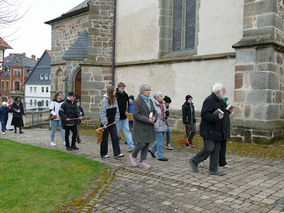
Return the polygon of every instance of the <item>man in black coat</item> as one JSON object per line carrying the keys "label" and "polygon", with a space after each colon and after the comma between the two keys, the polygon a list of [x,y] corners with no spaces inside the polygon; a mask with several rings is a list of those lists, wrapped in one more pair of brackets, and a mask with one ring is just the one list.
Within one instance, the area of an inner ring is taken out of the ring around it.
{"label": "man in black coat", "polygon": [[200,135],[204,140],[204,146],[202,150],[197,153],[194,157],[189,159],[190,166],[194,172],[198,173],[198,164],[204,160],[210,155],[210,159],[209,174],[221,176],[225,174],[218,170],[218,165],[220,145],[221,141],[224,139],[223,132],[223,119],[225,108],[222,100],[226,94],[226,90],[225,86],[219,83],[217,83],[212,86],[212,94],[207,97],[204,102],[202,107],[201,116],[200,131]]}
{"label": "man in black coat", "polygon": [[[78,150],[80,148],[77,148],[75,144],[76,140],[77,133],[76,120],[72,120],[75,118],[83,119],[82,115],[81,117],[77,108],[76,98],[76,94],[74,92],[70,92],[67,98],[61,106],[60,110],[59,111],[59,115],[62,119],[63,123],[63,127],[65,130],[65,138],[66,150],[70,151],[74,150]],[[69,140],[70,130],[72,131],[72,137],[71,148],[70,145]]]}

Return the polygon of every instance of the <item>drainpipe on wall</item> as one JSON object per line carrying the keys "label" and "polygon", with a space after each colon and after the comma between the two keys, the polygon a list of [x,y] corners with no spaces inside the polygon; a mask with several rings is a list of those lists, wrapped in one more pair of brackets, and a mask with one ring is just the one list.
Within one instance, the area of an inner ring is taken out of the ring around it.
{"label": "drainpipe on wall", "polygon": [[116,10],[117,0],[114,0],[114,6],[113,23],[113,30],[112,47],[112,86],[114,86],[115,82],[115,51],[116,41],[115,43],[116,39]]}

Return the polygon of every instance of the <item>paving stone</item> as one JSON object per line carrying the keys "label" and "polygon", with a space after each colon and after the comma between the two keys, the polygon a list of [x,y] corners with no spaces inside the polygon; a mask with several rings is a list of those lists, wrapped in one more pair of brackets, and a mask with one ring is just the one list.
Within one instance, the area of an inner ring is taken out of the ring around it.
{"label": "paving stone", "polygon": [[[162,163],[154,159],[148,158],[148,163],[153,167],[149,170],[144,170],[139,168],[131,167],[128,158],[124,158],[117,160],[112,158],[101,160],[99,153],[99,146],[95,144],[96,139],[94,137],[81,135],[82,143],[78,144],[79,150],[70,153],[81,156],[105,163],[109,167],[110,177],[107,181],[106,185],[102,185],[98,193],[94,195],[87,204],[79,209],[68,209],[69,212],[158,212],[237,212],[279,212],[284,211],[284,165],[282,161],[276,161],[236,156],[228,156],[229,162],[234,168],[226,171],[226,175],[222,177],[208,176],[208,166],[201,168],[198,174],[193,173],[189,168],[187,163],[187,159],[195,154],[195,151],[186,151],[182,149],[176,149],[169,151],[165,151],[167,156],[170,160],[166,163]],[[46,129],[25,129],[24,134],[20,135],[9,132],[2,138],[7,138],[18,142],[55,150],[66,152],[65,147],[58,145],[54,147],[50,147],[50,132]],[[127,145],[121,144],[121,149],[123,153],[127,154]],[[95,188],[99,186],[99,179],[93,182],[90,187]],[[55,139],[59,145],[60,135],[57,133]],[[109,145],[109,153],[112,157],[112,148]],[[32,137],[35,135],[40,135],[40,137]]]}

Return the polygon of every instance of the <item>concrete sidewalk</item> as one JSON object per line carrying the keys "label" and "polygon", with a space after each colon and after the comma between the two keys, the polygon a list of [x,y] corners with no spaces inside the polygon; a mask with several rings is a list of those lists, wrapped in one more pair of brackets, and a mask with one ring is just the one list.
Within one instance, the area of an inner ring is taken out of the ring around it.
{"label": "concrete sidewalk", "polygon": [[[193,156],[196,152],[177,149],[169,151],[165,150],[165,157],[169,158],[169,162],[162,162],[152,158],[149,154],[147,162],[153,167],[149,170],[131,167],[128,156],[127,145],[121,143],[122,152],[126,156],[118,160],[114,159],[110,142],[108,154],[112,157],[108,159],[101,159],[99,153],[99,145],[96,144],[96,137],[81,136],[82,142],[78,146],[81,150],[69,152],[71,153],[98,161],[103,162],[109,166],[108,175],[102,180],[98,180],[92,184],[91,188],[96,189],[96,193],[91,193],[92,195],[87,204],[79,208],[73,207],[67,211],[74,212],[190,212],[284,212],[284,162],[235,156],[228,156],[228,160],[232,168],[224,170],[226,175],[221,177],[208,175],[208,162],[205,163],[205,167],[199,168],[200,172],[196,174],[191,171],[188,164],[188,158]],[[46,129],[25,129],[23,134],[16,134],[8,131],[6,135],[1,137],[28,144],[50,149],[61,150],[66,152],[60,137],[59,132],[56,133],[56,140],[57,146],[53,147],[50,146],[50,131]]]}

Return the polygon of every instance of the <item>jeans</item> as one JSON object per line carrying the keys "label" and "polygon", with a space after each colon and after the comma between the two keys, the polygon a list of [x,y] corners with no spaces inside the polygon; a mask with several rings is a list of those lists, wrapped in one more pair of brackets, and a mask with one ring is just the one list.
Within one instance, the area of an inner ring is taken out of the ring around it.
{"label": "jeans", "polygon": [[119,141],[117,133],[116,125],[111,125],[113,126],[110,126],[105,129],[104,130],[102,137],[102,141],[100,145],[100,153],[101,157],[107,155],[108,151],[108,136],[110,133],[111,137],[112,144],[114,156],[116,156],[120,154],[121,152],[119,144]]}
{"label": "jeans", "polygon": [[204,146],[192,159],[193,162],[198,164],[199,163],[203,161],[210,155],[210,160],[209,171],[213,172],[218,170],[218,165],[220,146],[220,141],[215,141],[207,139],[204,139]]}
{"label": "jeans", "polygon": [[158,159],[160,159],[164,158],[163,154],[163,150],[164,134],[166,133],[162,132],[157,132],[155,133],[156,135],[156,140],[152,147],[150,149],[151,152],[154,153],[157,151],[158,157]]}
{"label": "jeans", "polygon": [[220,144],[219,160],[219,166],[223,166],[227,165],[226,158],[226,140],[222,140]]}
{"label": "jeans", "polygon": [[54,139],[57,126],[59,127],[61,135],[63,141],[65,141],[65,132],[62,125],[62,121],[61,119],[59,120],[50,120],[51,130],[51,141],[54,142]]}
{"label": "jeans", "polygon": [[168,122],[166,122],[167,127],[166,136],[166,144],[169,145],[170,143],[170,128]]}
{"label": "jeans", "polygon": [[188,138],[188,140],[192,142],[194,136],[196,132],[196,128],[195,124],[186,124],[186,134]]}
{"label": "jeans", "polygon": [[140,163],[143,163],[141,162],[146,161],[147,157],[149,143],[141,144],[143,143],[137,143],[135,146],[135,147],[132,153],[132,157],[137,158],[137,156],[139,152],[140,150],[141,152]]}
{"label": "jeans", "polygon": [[70,131],[71,129],[72,133],[72,138],[71,147],[75,147],[76,138],[77,134],[77,129],[76,125],[72,125],[74,126],[64,126],[65,132],[65,137],[66,147],[70,147],[69,139]]}
{"label": "jeans", "polygon": [[6,131],[7,120],[3,118],[0,119],[1,121],[1,131],[4,132]]}
{"label": "jeans", "polygon": [[122,129],[126,138],[127,144],[128,144],[128,148],[133,148],[134,146],[134,144],[132,138],[131,132],[130,132],[128,119],[126,118],[127,119],[119,120],[120,121],[116,124],[117,128],[117,135],[119,135],[121,129]]}

